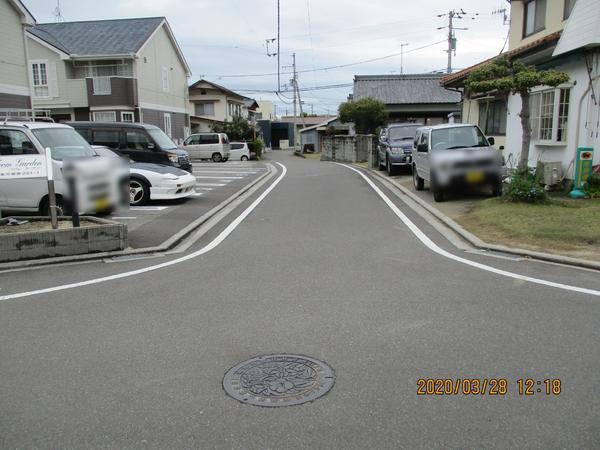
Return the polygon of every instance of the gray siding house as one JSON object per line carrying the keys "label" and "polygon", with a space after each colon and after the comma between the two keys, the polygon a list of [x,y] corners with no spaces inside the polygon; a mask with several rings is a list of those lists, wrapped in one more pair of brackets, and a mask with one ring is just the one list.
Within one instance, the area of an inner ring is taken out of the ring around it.
{"label": "gray siding house", "polygon": [[28,72],[33,94],[33,106],[37,109],[50,110],[52,118],[56,121],[89,120],[107,122],[138,122],[156,125],[176,140],[183,140],[189,132],[188,95],[188,82],[191,72],[165,17],[125,19],[38,24],[27,29]]}
{"label": "gray siding house", "polygon": [[460,105],[461,99],[460,93],[447,90],[440,85],[443,74],[412,74],[408,75],[386,75],[354,76],[353,100],[359,100],[366,97],[375,98],[385,103],[389,114],[389,123],[406,122],[420,122],[425,124],[432,125],[448,122],[448,115],[452,113],[458,114],[461,109]]}
{"label": "gray siding house", "polygon": [[0,0],[0,47],[0,109],[31,109],[31,97],[27,66],[27,57],[25,37],[25,28],[35,24],[35,20],[24,5],[18,0]]}

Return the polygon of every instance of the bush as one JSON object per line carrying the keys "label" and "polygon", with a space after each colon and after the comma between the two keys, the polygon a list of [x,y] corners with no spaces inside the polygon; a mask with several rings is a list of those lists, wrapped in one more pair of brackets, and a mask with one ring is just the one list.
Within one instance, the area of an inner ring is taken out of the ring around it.
{"label": "bush", "polygon": [[505,193],[506,198],[513,202],[536,203],[544,203],[547,199],[547,195],[543,187],[537,179],[534,174],[520,175],[522,174],[515,174],[512,178],[511,182]]}
{"label": "bush", "polygon": [[590,176],[587,180],[587,184],[585,189],[585,193],[592,198],[600,198],[600,173],[595,173]]}
{"label": "bush", "polygon": [[249,151],[256,154],[257,159],[260,159],[262,156],[263,147],[263,143],[260,139],[256,139],[248,142]]}

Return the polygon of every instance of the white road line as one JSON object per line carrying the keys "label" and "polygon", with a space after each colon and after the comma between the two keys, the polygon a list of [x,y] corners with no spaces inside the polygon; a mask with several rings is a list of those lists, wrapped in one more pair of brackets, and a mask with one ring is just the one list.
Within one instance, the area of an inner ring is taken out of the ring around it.
{"label": "white road line", "polygon": [[201,187],[197,189],[200,191],[213,191],[214,189],[215,188],[211,188]]}
{"label": "white road line", "polygon": [[281,175],[249,206],[220,233],[216,238],[203,248],[197,251],[176,259],[164,263],[135,270],[104,277],[92,279],[80,282],[13,294],[4,295],[0,296],[0,301],[15,299],[64,290],[106,282],[129,277],[157,270],[171,266],[190,260],[207,253],[215,248],[223,242],[242,222],[272,191],[281,181],[287,173],[287,169],[283,164],[276,162],[282,169]]}
{"label": "white road line", "polygon": [[193,173],[196,174],[242,174],[244,175],[248,174],[252,174],[259,173],[256,171],[242,171],[238,170],[232,171],[210,170],[194,170]]}
{"label": "white road line", "polygon": [[229,180],[235,180],[242,179],[245,177],[238,177],[220,176],[196,176],[196,179],[210,179]]}
{"label": "white road line", "polygon": [[133,220],[137,219],[137,217],[111,217],[112,220]]}
{"label": "white road line", "polygon": [[160,211],[170,208],[167,206],[131,206],[129,209],[133,211]]}
{"label": "white road line", "polygon": [[219,187],[226,186],[226,182],[225,184],[213,183],[196,183],[195,187]]}
{"label": "white road line", "polygon": [[367,176],[360,171],[344,164],[336,163],[341,166],[345,167],[359,174],[382,199],[393,212],[425,246],[434,252],[449,259],[459,262],[466,265],[507,277],[542,285],[596,296],[600,296],[600,290],[595,290],[544,280],[515,273],[499,269],[457,256],[444,250],[438,246],[428,237],[403,213],[399,209]]}
{"label": "white road line", "polygon": [[195,193],[191,195],[194,197],[199,197],[205,194],[200,192],[195,192]]}

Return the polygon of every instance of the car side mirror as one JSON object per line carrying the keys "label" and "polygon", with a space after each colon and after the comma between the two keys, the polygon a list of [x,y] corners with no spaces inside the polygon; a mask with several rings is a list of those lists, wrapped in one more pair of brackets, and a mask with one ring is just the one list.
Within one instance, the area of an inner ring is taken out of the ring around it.
{"label": "car side mirror", "polygon": [[491,146],[495,145],[495,138],[493,137],[488,137],[488,141]]}
{"label": "car side mirror", "polygon": [[417,151],[420,152],[428,152],[428,145],[426,144],[418,144],[417,147]]}

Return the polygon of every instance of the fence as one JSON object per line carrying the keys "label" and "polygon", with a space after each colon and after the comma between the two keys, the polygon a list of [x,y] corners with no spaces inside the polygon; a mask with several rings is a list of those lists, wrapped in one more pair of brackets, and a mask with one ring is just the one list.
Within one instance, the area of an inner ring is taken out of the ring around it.
{"label": "fence", "polygon": [[321,160],[326,161],[337,161],[353,163],[369,161],[375,145],[375,139],[373,135],[357,135],[353,136],[337,135],[335,136],[328,136],[324,138],[321,150],[322,150]]}

